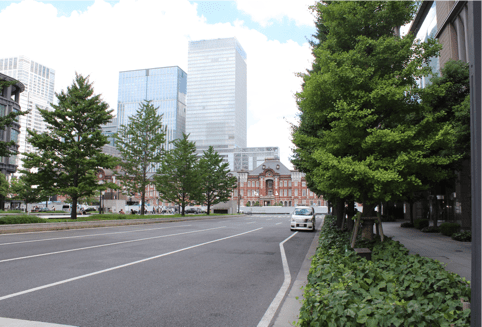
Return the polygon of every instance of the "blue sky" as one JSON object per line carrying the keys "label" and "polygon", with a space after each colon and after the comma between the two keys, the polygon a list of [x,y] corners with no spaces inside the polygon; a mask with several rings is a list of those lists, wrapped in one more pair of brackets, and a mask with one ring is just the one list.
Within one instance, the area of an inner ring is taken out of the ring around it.
{"label": "blue sky", "polygon": [[0,24],[4,26],[15,26],[15,33],[8,38],[9,46],[0,48],[0,58],[24,55],[55,71],[55,91],[59,92],[71,84],[76,72],[89,76],[94,83],[95,91],[102,94],[104,100],[115,110],[117,106],[117,92],[119,71],[172,66],[178,66],[189,74],[187,62],[187,47],[189,41],[230,37],[236,37],[247,53],[248,77],[248,147],[279,146],[281,161],[290,168],[291,145],[290,124],[295,122],[298,113],[294,94],[301,90],[301,80],[295,74],[310,68],[313,59],[307,39],[315,32],[314,18],[308,8],[315,0],[235,0],[231,1],[149,0],[136,0],[54,1],[32,0],[0,1]]}

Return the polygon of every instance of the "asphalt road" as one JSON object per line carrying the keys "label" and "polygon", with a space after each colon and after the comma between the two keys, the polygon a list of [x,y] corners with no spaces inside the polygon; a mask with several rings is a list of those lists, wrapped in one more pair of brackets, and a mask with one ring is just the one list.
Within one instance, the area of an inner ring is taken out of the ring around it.
{"label": "asphalt road", "polygon": [[[257,326],[280,289],[285,277],[279,244],[295,233],[289,230],[289,217],[285,215],[254,215],[236,218],[103,228],[0,235],[0,317],[11,318],[77,326],[224,326]],[[283,244],[292,280],[296,277],[315,234],[310,232],[299,232]]]}

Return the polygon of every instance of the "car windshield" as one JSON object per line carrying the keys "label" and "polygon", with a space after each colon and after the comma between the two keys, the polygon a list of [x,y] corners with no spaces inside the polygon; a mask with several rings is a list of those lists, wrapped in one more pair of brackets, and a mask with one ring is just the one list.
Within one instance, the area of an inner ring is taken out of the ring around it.
{"label": "car windshield", "polygon": [[311,214],[311,210],[304,208],[302,209],[295,209],[295,213],[293,214],[298,215],[309,215]]}

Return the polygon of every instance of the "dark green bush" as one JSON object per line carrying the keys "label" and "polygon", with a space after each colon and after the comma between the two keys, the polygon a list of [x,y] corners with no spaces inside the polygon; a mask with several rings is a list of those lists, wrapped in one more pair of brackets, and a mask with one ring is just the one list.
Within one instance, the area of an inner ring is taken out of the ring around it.
{"label": "dark green bush", "polygon": [[390,215],[382,215],[381,217],[381,221],[384,222],[395,222],[396,220],[396,218],[394,216]]}
{"label": "dark green bush", "polygon": [[0,224],[19,224],[38,223],[47,223],[46,219],[39,218],[35,216],[32,216],[24,215],[22,216],[11,216],[0,218]]}
{"label": "dark green bush", "polygon": [[471,242],[471,231],[464,231],[456,233],[455,232],[452,236],[452,239],[459,241],[466,242]]}
{"label": "dark green bush", "polygon": [[401,244],[388,238],[383,242],[376,242],[372,247],[372,262],[360,257],[350,250],[345,250],[349,243],[350,234],[341,232],[332,226],[332,219],[327,219],[320,233],[320,244],[313,258],[307,284],[304,290],[304,298],[297,325],[302,327],[313,326],[323,327],[328,326],[444,326],[470,326],[470,310],[462,311],[460,297],[470,302],[470,284],[457,275],[446,271],[440,263],[432,259],[408,254],[408,250]]}
{"label": "dark green bush", "polygon": [[445,222],[440,225],[440,230],[442,234],[447,236],[451,236],[455,233],[459,232],[461,227],[458,223]]}
{"label": "dark green bush", "polygon": [[401,224],[400,227],[407,228],[411,228],[415,226],[411,223],[409,222],[405,222]]}
{"label": "dark green bush", "polygon": [[427,219],[415,219],[414,222],[414,227],[420,230],[425,227],[428,227],[429,225],[429,220]]}
{"label": "dark green bush", "polygon": [[440,228],[439,227],[431,226],[429,227],[425,227],[421,229],[422,232],[427,233],[438,233],[440,232]]}

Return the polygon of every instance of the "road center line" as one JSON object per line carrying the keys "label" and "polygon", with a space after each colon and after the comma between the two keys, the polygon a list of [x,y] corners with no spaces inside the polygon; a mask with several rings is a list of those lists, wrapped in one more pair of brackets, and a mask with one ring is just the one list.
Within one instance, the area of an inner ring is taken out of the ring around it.
{"label": "road center line", "polygon": [[283,224],[280,222],[278,223],[274,224],[276,225]]}
{"label": "road center line", "polygon": [[210,241],[191,246],[170,252],[155,256],[136,261],[102,270],[79,276],[67,279],[53,283],[45,285],[19,292],[0,297],[0,301],[11,298],[21,295],[31,293],[40,290],[63,284],[85,278],[111,271],[123,268],[152,260],[173,254],[178,253],[195,248],[225,240],[257,231],[262,229],[262,227],[253,230]]}
{"label": "road center line", "polygon": [[268,327],[276,312],[287,292],[291,283],[291,276],[283,244],[296,235],[299,232],[296,232],[279,244],[282,259],[284,275],[284,281],[279,291],[275,297],[262,318],[256,327]]}
{"label": "road center line", "polygon": [[33,255],[8,259],[0,260],[0,263],[19,260],[32,258],[51,255],[64,253],[77,251],[96,248],[115,245],[123,244],[142,241],[155,239],[160,238],[175,236],[194,233],[213,230],[221,228],[225,228],[226,226],[211,228],[209,229],[178,233],[151,237],[147,238],[138,239],[105,244],[86,247],[67,250],[53,252]]}
{"label": "road center line", "polygon": [[193,226],[191,225],[176,225],[178,226],[160,227],[158,228],[142,229],[127,231],[113,232],[109,233],[91,234],[87,235],[71,236],[53,238],[43,239],[33,240],[4,243],[0,243],[0,246],[27,243],[38,242],[56,240],[67,239],[76,238],[91,237],[107,235],[108,235],[137,232],[143,231],[147,231],[163,229],[180,227],[184,227]]}

